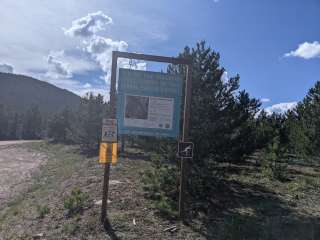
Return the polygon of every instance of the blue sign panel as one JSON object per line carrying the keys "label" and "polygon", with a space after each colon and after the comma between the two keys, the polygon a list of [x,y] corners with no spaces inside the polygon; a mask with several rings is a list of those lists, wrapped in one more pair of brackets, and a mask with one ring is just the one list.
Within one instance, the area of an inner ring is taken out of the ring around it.
{"label": "blue sign panel", "polygon": [[174,137],[174,138],[179,136],[179,130],[182,88],[182,79],[180,75],[176,75],[164,73],[124,69],[120,68],[119,70],[117,104],[117,110],[118,128],[119,134],[141,135],[152,136]]}

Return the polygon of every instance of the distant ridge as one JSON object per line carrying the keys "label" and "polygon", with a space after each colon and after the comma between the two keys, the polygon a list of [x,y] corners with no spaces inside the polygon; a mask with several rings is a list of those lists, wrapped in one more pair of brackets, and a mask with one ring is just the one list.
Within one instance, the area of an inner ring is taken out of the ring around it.
{"label": "distant ridge", "polygon": [[1,104],[7,107],[11,110],[17,112],[23,112],[33,105],[38,105],[41,112],[49,114],[58,112],[63,109],[67,107],[71,109],[77,108],[80,102],[80,97],[77,95],[67,90],[59,88],[53,85],[43,81],[38,80],[34,78],[26,76],[7,73],[0,73],[0,104]]}

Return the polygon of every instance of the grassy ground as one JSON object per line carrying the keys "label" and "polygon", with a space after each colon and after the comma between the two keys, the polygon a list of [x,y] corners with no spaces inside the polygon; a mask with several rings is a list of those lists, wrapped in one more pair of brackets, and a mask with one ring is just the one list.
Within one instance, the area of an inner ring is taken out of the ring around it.
{"label": "grassy ground", "polygon": [[309,239],[311,240],[320,239],[320,179],[319,168],[315,167],[307,167],[299,165],[289,165],[287,172],[287,180],[283,181],[277,181],[268,177],[257,167],[253,164],[248,163],[240,166],[235,165],[222,167],[227,169],[228,174],[220,183],[212,202],[213,206],[211,214],[213,216],[207,220],[206,232],[209,239],[276,239],[274,240],[283,239]]}
{"label": "grassy ground", "polygon": [[[176,221],[167,220],[160,217],[150,201],[143,197],[141,178],[141,172],[150,166],[150,161],[134,159],[121,158],[117,166],[111,168],[109,207],[109,220],[113,231],[107,232],[99,222],[101,205],[99,203],[101,196],[103,169],[98,163],[96,157],[90,158],[79,155],[79,149],[75,146],[52,145],[36,143],[23,146],[48,154],[48,161],[41,169],[40,174],[34,176],[34,184],[26,192],[15,199],[5,208],[1,208],[0,217],[0,239],[106,239],[203,239],[200,234]],[[81,208],[76,214],[70,214],[65,207],[66,199],[70,200],[70,195],[73,189],[80,189],[84,194],[81,201]]]}
{"label": "grassy ground", "polygon": [[[145,198],[142,190],[141,173],[152,166],[147,158],[133,157],[132,151],[129,158],[120,158],[119,164],[111,169],[109,219],[112,231],[106,232],[99,222],[100,212],[100,205],[103,169],[97,162],[97,157],[89,158],[80,155],[77,146],[51,145],[43,143],[36,143],[23,146],[47,154],[48,160],[46,164],[41,167],[41,172],[34,176],[34,183],[21,195],[5,206],[0,208],[0,239],[141,239],[294,239],[320,239],[320,177],[319,168],[297,165],[290,166],[287,181],[281,182],[269,179],[251,163],[240,166],[219,166],[227,169],[228,174],[221,181],[212,197],[211,204],[206,211],[208,215],[199,212],[192,219],[188,219],[189,225],[184,225],[175,220],[169,220],[160,216],[150,200]],[[66,208],[66,203],[74,199],[78,199],[78,205],[74,213]],[[70,198],[71,192],[75,190],[81,193]]]}

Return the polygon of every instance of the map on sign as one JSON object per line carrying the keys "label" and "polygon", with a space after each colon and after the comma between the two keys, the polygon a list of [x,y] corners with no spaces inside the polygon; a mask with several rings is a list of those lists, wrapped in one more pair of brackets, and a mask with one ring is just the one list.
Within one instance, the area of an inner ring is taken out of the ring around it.
{"label": "map on sign", "polygon": [[141,71],[125,69],[120,69],[119,72],[118,97],[117,106],[117,118],[119,122],[119,134],[125,134],[158,136],[177,137],[179,133],[179,128],[181,101],[181,87],[182,81],[180,75],[175,75],[155,72]]}

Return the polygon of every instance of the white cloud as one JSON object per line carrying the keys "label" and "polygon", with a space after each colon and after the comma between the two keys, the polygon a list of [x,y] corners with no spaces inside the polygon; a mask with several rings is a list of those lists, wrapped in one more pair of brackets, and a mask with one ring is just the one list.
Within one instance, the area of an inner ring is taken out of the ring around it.
{"label": "white cloud", "polygon": [[[105,79],[107,81],[109,81],[111,76],[112,53],[112,51],[127,51],[128,47],[128,44],[124,41],[115,41],[109,38],[106,38],[99,36],[94,35],[89,41],[84,41],[85,46],[86,44],[85,50],[89,53],[90,53],[93,59],[100,65],[102,69],[107,75]],[[127,60],[123,59],[119,59],[119,66],[122,66]]]}
{"label": "white cloud", "polygon": [[140,60],[135,60],[123,59],[120,63],[120,67],[125,68],[136,70],[141,70],[145,71],[147,69],[147,65],[146,62],[138,61]]}
{"label": "white cloud", "polygon": [[63,51],[59,51],[57,52],[52,52],[48,55],[47,60],[48,66],[49,64],[49,69],[47,73],[47,76],[53,78],[61,78],[59,77],[71,78],[72,76],[72,74],[69,63],[64,62],[60,59],[64,56],[64,52]]}
{"label": "white cloud", "polygon": [[104,96],[105,100],[109,99],[109,92],[106,87],[94,87],[90,85],[90,87],[88,84],[84,84],[84,85],[79,84],[77,85],[76,85],[69,87],[70,90],[76,94],[80,96],[84,96],[86,93],[91,92],[95,94],[100,94]]}
{"label": "white cloud", "polygon": [[80,96],[84,96],[89,92],[90,92],[96,95],[99,94],[100,94],[105,97],[103,98],[106,100],[110,99],[109,98],[109,90],[108,92],[106,88],[87,88],[83,87],[83,88],[76,90],[72,90],[74,93]]}
{"label": "white cloud", "polygon": [[213,0],[214,3],[217,3],[221,0]]}
{"label": "white cloud", "polygon": [[229,81],[228,72],[226,71],[225,70],[221,76],[221,81],[225,82],[224,83]]}
{"label": "white cloud", "polygon": [[[77,36],[86,37],[90,36],[89,39],[85,39],[82,43],[84,46],[84,50],[91,55],[92,59],[96,61],[100,66],[103,71],[107,74],[104,78],[107,83],[111,79],[112,51],[128,51],[128,43],[125,41],[117,41],[110,38],[106,38],[102,36],[99,36],[95,34],[98,31],[92,31],[90,35],[86,34],[82,34],[77,35]],[[127,59],[119,59],[118,67],[137,69],[138,70],[146,70],[146,63],[139,61],[131,61]],[[94,16],[106,16],[100,11],[97,13],[91,13],[84,17],[78,20],[74,21],[72,25],[79,25],[78,22],[82,22],[84,18],[86,21],[84,22],[90,22],[87,18],[91,19],[93,15]],[[75,34],[66,34],[72,36],[76,36]],[[100,25],[99,30],[103,29]],[[87,27],[84,28],[87,29]]]}
{"label": "white cloud", "polygon": [[[49,53],[51,49],[66,49],[74,42],[70,41],[65,41],[65,37],[61,30],[61,26],[64,26],[66,22],[71,22],[72,16],[76,16],[76,11],[67,7],[63,8],[63,2],[59,0],[49,2],[47,1],[35,0],[31,2],[20,1],[2,0],[0,10],[1,21],[0,22],[0,30],[6,34],[1,34],[0,43],[0,53],[1,59],[5,62],[10,62],[14,67],[14,72],[21,74],[34,76],[40,71],[46,71],[47,67],[47,62],[43,60]],[[69,14],[66,13],[68,8]]]}
{"label": "white cloud", "polygon": [[89,83],[85,83],[83,86],[86,88],[91,88],[93,86]]}
{"label": "white cloud", "polygon": [[[44,74],[48,69],[47,57],[52,50],[65,49],[65,56],[61,58],[62,62],[69,63],[70,70],[73,74],[73,78],[82,73],[99,68],[99,64],[94,61],[88,53],[79,54],[74,52],[78,50],[77,47],[83,47],[81,38],[67,38],[61,28],[65,27],[73,33],[77,32],[77,26],[71,26],[73,20],[87,17],[91,18],[88,13],[96,13],[100,10],[117,20],[117,27],[113,28],[109,28],[111,25],[106,17],[102,17],[94,23],[84,22],[83,29],[86,29],[87,33],[94,32],[102,36],[106,37],[106,31],[101,31],[107,29],[108,37],[115,39],[121,36],[120,40],[124,39],[131,47],[136,48],[150,44],[157,46],[159,43],[168,39],[168,34],[172,22],[168,19],[160,16],[154,17],[148,13],[142,15],[140,10],[144,3],[138,3],[131,1],[127,2],[125,9],[120,1],[108,1],[107,5],[105,0],[80,1],[76,0],[68,0],[42,1],[44,0],[23,1],[1,0],[0,14],[1,18],[0,23],[0,28],[3,33],[0,38],[0,54],[2,63],[10,63],[14,68],[15,73],[23,74],[46,80],[46,76]],[[152,4],[149,5],[153,8]]]}
{"label": "white cloud", "polygon": [[290,110],[297,106],[297,102],[285,102],[283,103],[279,103],[268,107],[264,109],[267,114],[270,115],[273,113],[276,113],[283,114],[289,110]]}
{"label": "white cloud", "polygon": [[266,103],[272,101],[268,98],[262,98],[260,100],[262,103]]}
{"label": "white cloud", "polygon": [[298,48],[295,50],[285,54],[284,56],[287,57],[300,57],[305,59],[309,59],[313,58],[320,57],[320,43],[317,41],[315,41],[311,43],[307,42],[305,42],[301,44],[299,44]]}
{"label": "white cloud", "polygon": [[[97,70],[99,67],[88,55],[83,53],[81,49],[80,51],[77,51],[77,53],[70,53],[62,51],[64,53],[59,55],[59,59],[63,62],[68,63],[69,70],[73,73],[81,74],[86,72],[89,71]],[[57,52],[53,52],[55,53],[59,53],[59,51]]]}
{"label": "white cloud", "polygon": [[94,13],[90,13],[86,16],[73,21],[72,26],[68,29],[63,29],[65,34],[70,36],[89,37],[93,36],[97,32],[105,29],[107,25],[111,24],[113,19],[101,12],[103,11],[99,11]]}
{"label": "white cloud", "polygon": [[104,72],[108,72],[110,70],[111,64],[112,51],[126,51],[128,48],[128,44],[124,41],[113,41],[112,39],[99,36],[93,36],[88,42],[84,42],[86,45],[86,51],[92,55],[93,59],[94,59],[99,63],[102,68]]}
{"label": "white cloud", "polygon": [[0,72],[5,73],[13,73],[13,66],[12,66],[8,64],[0,64]]}
{"label": "white cloud", "polygon": [[77,73],[79,74],[84,73],[88,71],[92,71],[98,69],[98,68],[97,64],[92,61],[88,61],[90,60],[84,58],[84,56],[79,57],[75,56],[65,56],[65,61],[69,63],[70,67],[72,73]]}

